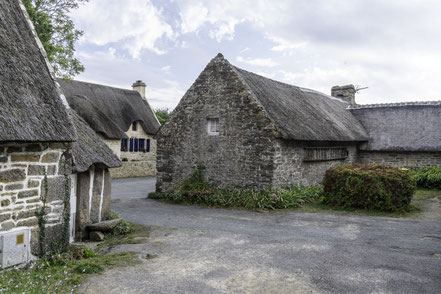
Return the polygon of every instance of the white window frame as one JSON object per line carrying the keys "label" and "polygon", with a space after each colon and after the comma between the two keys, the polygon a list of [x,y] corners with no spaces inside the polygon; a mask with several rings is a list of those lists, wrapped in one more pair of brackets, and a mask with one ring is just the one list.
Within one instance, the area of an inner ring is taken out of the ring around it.
{"label": "white window frame", "polygon": [[220,125],[219,118],[208,118],[207,127],[207,131],[209,135],[219,135],[220,131]]}

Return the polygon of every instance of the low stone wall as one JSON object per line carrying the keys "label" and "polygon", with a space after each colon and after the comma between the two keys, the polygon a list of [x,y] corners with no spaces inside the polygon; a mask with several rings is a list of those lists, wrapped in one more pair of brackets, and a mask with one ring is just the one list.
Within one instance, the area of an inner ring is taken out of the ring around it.
{"label": "low stone wall", "polygon": [[[278,140],[275,150],[274,163],[273,186],[276,187],[294,185],[298,184],[303,185],[321,184],[324,175],[327,169],[337,164],[350,164],[356,161],[356,144],[347,145],[342,145],[338,143],[314,146],[305,145],[301,143],[282,140]],[[314,147],[324,148],[328,147],[332,148],[336,146],[346,148],[348,153],[345,159],[322,160],[312,161],[305,161],[306,157],[305,148]]]}
{"label": "low stone wall", "polygon": [[103,220],[105,220],[110,210],[111,188],[111,177],[108,169],[96,168],[93,165],[88,171],[77,174],[77,209],[75,223],[75,239],[80,241],[88,237],[87,235],[86,226],[89,224],[97,223]]}
{"label": "low stone wall", "polygon": [[[64,173],[71,174],[72,166],[71,155],[67,152],[71,146],[59,143],[43,144],[0,145],[0,231],[7,231],[13,228],[22,226],[31,227],[31,247],[33,253],[38,253],[38,245],[39,233],[37,219],[35,213],[42,205],[42,196],[47,198],[47,222],[46,243],[51,244],[53,240],[59,240],[59,233],[62,221],[62,214],[64,206],[63,201],[65,194],[65,180]],[[43,181],[45,172],[47,174],[48,192],[46,196]]]}
{"label": "low stone wall", "polygon": [[113,178],[120,178],[135,177],[156,176],[156,161],[129,161],[127,162],[123,161],[122,166],[118,168],[114,168],[110,169],[110,173]]}
{"label": "low stone wall", "polygon": [[434,166],[441,167],[441,152],[387,152],[365,151],[359,151],[358,158],[359,161],[364,164],[377,163],[384,164],[396,167],[401,167],[420,168]]}

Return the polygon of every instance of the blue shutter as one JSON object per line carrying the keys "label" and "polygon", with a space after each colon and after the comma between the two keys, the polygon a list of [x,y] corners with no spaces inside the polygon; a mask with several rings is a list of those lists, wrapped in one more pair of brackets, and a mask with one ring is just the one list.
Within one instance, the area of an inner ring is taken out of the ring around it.
{"label": "blue shutter", "polygon": [[141,151],[145,151],[145,139],[139,139],[139,150]]}
{"label": "blue shutter", "polygon": [[149,152],[150,150],[150,139],[147,139],[146,142],[146,152]]}
{"label": "blue shutter", "polygon": [[124,151],[124,137],[121,141],[121,149],[119,150]]}
{"label": "blue shutter", "polygon": [[139,142],[138,138],[135,138],[135,140],[134,151],[137,152],[139,151]]}
{"label": "blue shutter", "polygon": [[133,145],[134,141],[133,143],[133,138],[130,138],[130,142],[129,151],[132,152],[133,152]]}

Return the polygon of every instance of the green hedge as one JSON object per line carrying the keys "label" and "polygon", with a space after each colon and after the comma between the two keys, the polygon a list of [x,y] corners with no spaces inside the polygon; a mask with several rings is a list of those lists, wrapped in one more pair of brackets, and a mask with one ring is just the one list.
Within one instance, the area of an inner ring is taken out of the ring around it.
{"label": "green hedge", "polygon": [[250,209],[274,209],[295,208],[300,206],[304,203],[310,202],[319,199],[322,194],[323,190],[322,186],[311,186],[307,187],[301,186],[294,186],[286,188],[270,188],[261,190],[253,189],[244,189],[237,187],[219,188],[204,181],[203,171],[203,167],[199,166],[196,171],[188,178],[183,181],[177,188],[161,193],[156,192],[150,193],[148,197],[154,199],[160,199],[170,201],[177,203],[198,204],[220,207],[234,207]]}
{"label": "green hedge", "polygon": [[413,177],[416,181],[418,186],[424,188],[433,189],[437,189],[441,190],[441,168],[435,167],[427,167],[429,168],[424,168],[411,171]]}
{"label": "green hedge", "polygon": [[349,207],[385,211],[392,211],[407,210],[416,189],[416,183],[408,170],[384,166],[385,165],[339,165],[327,170],[323,179],[324,191],[324,199],[325,203],[335,206]]}

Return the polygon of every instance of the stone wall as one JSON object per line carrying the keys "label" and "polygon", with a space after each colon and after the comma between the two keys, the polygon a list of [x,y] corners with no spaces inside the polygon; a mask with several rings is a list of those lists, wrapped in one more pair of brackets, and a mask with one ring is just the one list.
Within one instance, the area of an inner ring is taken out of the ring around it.
{"label": "stone wall", "polygon": [[[163,191],[175,186],[194,171],[198,163],[204,165],[206,179],[210,182],[226,186],[231,185],[258,187],[266,187],[272,184],[273,159],[274,151],[273,142],[276,132],[273,122],[268,119],[262,107],[258,104],[233,70],[229,67],[210,63],[187,92],[173,113],[169,121],[164,124],[157,135],[158,140],[157,165],[157,191]],[[220,128],[218,135],[210,135],[207,130],[208,119],[219,118]]]}
{"label": "stone wall", "polygon": [[[317,144],[313,145],[297,142],[282,140],[277,140],[276,144],[274,160],[274,172],[272,185],[275,187],[286,186],[298,184],[305,185],[320,184],[327,169],[339,163],[348,164],[355,162],[356,158],[356,144],[343,144],[335,143]],[[327,160],[305,161],[305,148],[312,147],[337,147],[346,147],[348,154],[346,159]]]}
{"label": "stone wall", "polygon": [[359,151],[358,158],[359,161],[364,164],[375,163],[379,163],[388,165],[396,167],[403,167],[418,168],[434,166],[441,167],[441,152],[390,152],[368,151]]}
{"label": "stone wall", "polygon": [[108,169],[97,168],[93,166],[88,171],[77,174],[77,208],[75,224],[75,239],[80,241],[88,237],[87,234],[86,227],[88,224],[97,223],[105,219],[110,211],[111,187],[111,177]]}
{"label": "stone wall", "polygon": [[152,176],[156,175],[156,161],[153,161],[132,161],[128,162],[126,161],[122,162],[122,166],[118,168],[114,168],[110,169],[110,171],[112,178],[120,178],[137,177],[141,177]]}
{"label": "stone wall", "polygon": [[[65,195],[65,182],[64,173],[71,174],[72,170],[72,161],[69,153],[70,145],[58,143],[43,144],[0,145],[0,231],[7,231],[15,227],[25,226],[31,228],[31,244],[33,253],[38,253],[38,239],[39,233],[35,211],[42,206],[41,196],[47,198],[47,238],[46,243],[50,244],[54,240],[59,239],[59,232],[61,228],[63,205],[63,199]],[[46,196],[43,181],[45,172],[47,173],[48,185],[48,192]]]}

